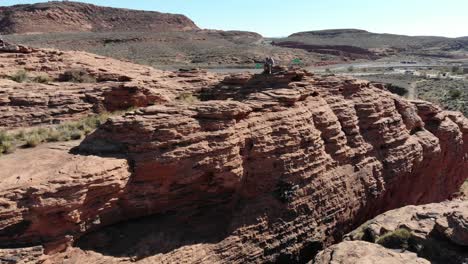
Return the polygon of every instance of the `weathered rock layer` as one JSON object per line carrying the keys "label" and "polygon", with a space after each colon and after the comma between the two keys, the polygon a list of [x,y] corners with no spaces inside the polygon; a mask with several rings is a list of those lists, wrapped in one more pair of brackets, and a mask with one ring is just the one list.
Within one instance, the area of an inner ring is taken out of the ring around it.
{"label": "weathered rock layer", "polygon": [[[0,86],[0,129],[6,129],[58,123],[69,120],[75,120],[88,115],[108,111],[125,110],[132,107],[140,107],[167,102],[176,99],[180,94],[191,93],[218,82],[221,77],[210,73],[196,70],[185,72],[164,72],[153,68],[112,59],[83,52],[65,52],[44,49],[32,50],[25,48],[27,52],[9,43],[6,50],[0,49]],[[14,77],[23,79],[14,81]],[[37,81],[38,77],[42,77],[42,81]]]}
{"label": "weathered rock layer", "polygon": [[41,3],[30,5],[17,5],[9,7],[0,7],[0,32],[7,34],[39,33],[56,32],[86,32],[131,31],[151,31],[153,32],[195,30],[199,29],[194,22],[185,16],[181,15],[167,14],[156,12],[131,10],[97,6],[89,4],[74,2],[51,1],[47,3]]}
{"label": "weathered rock layer", "polygon": [[[354,242],[346,242],[334,247],[347,249],[344,244],[348,245],[353,244],[355,249],[364,251],[375,246],[371,246],[367,243],[356,242],[360,240],[365,240],[373,243],[377,243],[395,251],[408,251],[417,253],[419,257],[424,258],[435,264],[451,263],[455,264],[460,263],[466,263],[468,260],[468,200],[454,200],[454,201],[418,206],[409,206],[387,212],[373,219],[368,221],[360,227],[346,236],[345,239]],[[316,263],[332,263],[323,260],[330,248],[316,258]],[[417,263],[415,261],[407,263]],[[383,261],[383,257],[379,260]]]}

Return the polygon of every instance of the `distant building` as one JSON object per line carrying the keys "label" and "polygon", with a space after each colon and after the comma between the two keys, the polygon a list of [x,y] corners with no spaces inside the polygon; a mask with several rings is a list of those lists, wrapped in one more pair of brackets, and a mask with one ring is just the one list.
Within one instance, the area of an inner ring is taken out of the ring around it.
{"label": "distant building", "polygon": [[440,79],[441,75],[440,77],[440,74],[436,73],[427,73],[426,76],[428,79]]}
{"label": "distant building", "polygon": [[425,76],[425,73],[424,73],[420,71],[414,71],[413,74],[415,76]]}
{"label": "distant building", "polygon": [[457,75],[459,76],[451,76],[450,78],[454,80],[465,80],[466,78],[466,77],[462,75]]}
{"label": "distant building", "polygon": [[395,72],[399,74],[406,74],[407,72],[407,70],[405,69],[394,69],[394,73]]}

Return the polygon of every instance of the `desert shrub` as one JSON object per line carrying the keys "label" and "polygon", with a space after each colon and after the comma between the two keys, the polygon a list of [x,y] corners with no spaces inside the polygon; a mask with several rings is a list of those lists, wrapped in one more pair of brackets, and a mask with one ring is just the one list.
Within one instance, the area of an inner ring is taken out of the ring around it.
{"label": "desert shrub", "polygon": [[70,139],[73,140],[78,140],[82,138],[83,136],[83,132],[79,130],[73,130],[75,131],[71,131],[70,135]]}
{"label": "desert shrub", "polygon": [[64,82],[85,83],[94,83],[96,82],[96,78],[90,75],[86,70],[82,69],[73,69],[71,70],[65,71],[64,73],[59,76],[59,81]]}
{"label": "desert shrub", "polygon": [[32,79],[33,82],[40,83],[48,83],[52,81],[52,78],[48,75],[44,73],[45,74],[41,74],[36,76]]}
{"label": "desert shrub", "polygon": [[14,142],[12,141],[5,141],[7,142],[2,142],[0,145],[0,156],[2,153],[6,154],[10,154],[12,153],[16,150],[16,146]]}
{"label": "desert shrub", "polygon": [[[0,154],[6,154],[11,153],[20,145],[27,148],[33,148],[44,142],[62,142],[72,140],[77,140],[83,138],[83,136],[89,134],[107,120],[111,114],[111,113],[104,113],[102,114],[89,116],[77,121],[71,122],[66,122],[53,127],[45,127],[28,130],[22,130],[10,135],[3,131],[0,131]],[[113,112],[112,115],[116,115],[124,113],[128,111]]]}
{"label": "desert shrub", "polygon": [[4,131],[0,131],[0,155],[3,154],[8,154],[14,152],[15,148],[14,139],[11,135],[8,134]]}
{"label": "desert shrub", "polygon": [[28,80],[28,75],[27,71],[23,70],[19,70],[9,78],[14,81],[20,83],[24,82]]}
{"label": "desert shrub", "polygon": [[460,90],[452,89],[450,90],[449,90],[448,94],[451,99],[458,99],[462,94],[462,92]]}
{"label": "desert shrub", "polygon": [[48,137],[46,139],[47,142],[57,142],[62,141],[62,135],[61,131],[60,131],[56,129],[51,129],[48,134]]}
{"label": "desert shrub", "polygon": [[187,104],[193,104],[199,102],[199,98],[190,93],[184,93],[180,95],[176,99],[176,100]]}
{"label": "desert shrub", "polygon": [[404,96],[410,92],[406,88],[391,84],[387,84],[389,85],[386,85],[387,90],[391,92],[392,93],[402,96]]}
{"label": "desert shrub", "polygon": [[462,70],[460,66],[452,66],[450,70],[452,73],[458,74],[462,72]]}
{"label": "desert shrub", "polygon": [[348,72],[353,72],[354,70],[354,66],[349,66],[347,69]]}
{"label": "desert shrub", "polygon": [[408,230],[403,228],[399,228],[391,232],[389,232],[385,234],[377,239],[376,243],[381,245],[387,248],[396,249],[404,248],[404,249],[408,248],[409,242],[412,236],[411,232]]}
{"label": "desert shrub", "polygon": [[27,135],[26,131],[22,130],[20,131],[16,134],[14,135],[15,139],[20,141],[25,139],[26,135]]}
{"label": "desert shrub", "polygon": [[96,128],[105,122],[109,117],[110,116],[109,113],[102,113],[104,114],[90,116],[82,120],[80,125],[88,128],[94,129]]}
{"label": "desert shrub", "polygon": [[326,68],[325,71],[327,73],[331,73],[332,72],[330,68]]}
{"label": "desert shrub", "polygon": [[37,146],[43,142],[43,139],[39,133],[32,133],[25,137],[26,144],[24,146],[29,148],[33,148]]}

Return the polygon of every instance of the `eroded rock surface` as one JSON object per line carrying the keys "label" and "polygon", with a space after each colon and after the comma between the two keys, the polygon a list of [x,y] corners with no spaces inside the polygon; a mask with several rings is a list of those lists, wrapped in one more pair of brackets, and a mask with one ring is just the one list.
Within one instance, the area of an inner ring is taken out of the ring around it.
{"label": "eroded rock surface", "polygon": [[75,2],[68,2],[53,1],[46,3],[39,3],[31,5],[17,5],[9,7],[0,7],[0,22],[2,26],[1,34],[12,34],[58,32],[86,32],[91,31],[96,32],[119,31],[146,31],[151,32],[195,30],[199,29],[194,22],[182,15],[177,15],[146,11],[141,11],[97,6],[90,4]]}
{"label": "eroded rock surface", "polygon": [[402,253],[393,251],[385,248],[379,245],[361,241],[346,241],[330,247],[318,254],[310,264],[370,264],[374,263],[385,264],[429,264],[430,262],[422,258],[418,258],[415,253],[406,252]]}
{"label": "eroded rock surface", "polygon": [[[68,243],[73,241],[73,234],[82,232],[97,227],[102,223],[108,222],[119,214],[117,203],[119,195],[123,192],[130,177],[129,168],[126,159],[73,155],[68,153],[74,143],[56,143],[48,145],[44,145],[32,150],[19,150],[15,153],[1,158],[0,163],[1,170],[0,175],[1,184],[0,195],[0,243],[2,247],[11,248],[37,246],[43,246],[46,253],[51,253],[64,248]],[[24,251],[18,250],[9,253],[24,254]],[[33,252],[41,252],[34,247]]]}
{"label": "eroded rock surface", "polygon": [[[222,75],[216,75],[197,70],[185,72],[164,72],[153,68],[112,59],[83,52],[65,52],[44,49],[34,50],[25,54],[18,49],[6,51],[0,48],[0,67],[1,71],[0,82],[0,129],[8,129],[29,126],[58,123],[68,120],[74,120],[93,113],[99,113],[105,111],[125,110],[132,107],[143,107],[175,100],[180,94],[189,94],[218,82]],[[24,74],[26,78],[20,83],[9,79],[20,74]],[[43,84],[34,79],[41,76]]]}
{"label": "eroded rock surface", "polygon": [[[280,72],[272,76],[242,74],[229,77],[215,86],[199,90],[203,101],[185,104],[175,102],[146,107],[110,120],[86,139],[74,153],[98,155],[104,157],[125,154],[132,175],[122,182],[126,188],[110,188],[105,199],[90,199],[89,203],[78,200],[75,209],[87,216],[70,219],[68,205],[54,203],[53,211],[62,213],[35,216],[34,203],[26,203],[21,214],[15,213],[19,203],[32,195],[36,201],[60,199],[34,189],[26,196],[13,197],[9,206],[14,217],[0,219],[3,230],[23,229],[0,238],[0,247],[12,246],[8,235],[14,234],[17,245],[29,241],[33,244],[62,245],[73,245],[66,251],[49,256],[51,261],[72,260],[76,263],[100,262],[181,263],[235,263],[302,262],[311,260],[316,252],[339,239],[357,225],[384,211],[406,205],[441,201],[451,196],[468,176],[466,118],[458,114],[444,112],[434,105],[423,102],[410,102],[374,87],[367,82],[335,77],[320,78],[302,70]],[[63,226],[58,233],[40,232],[35,228],[44,221],[56,221]],[[90,188],[81,175],[78,179],[82,192],[108,190],[107,183]],[[29,189],[27,184],[16,188],[15,192],[24,193]],[[107,199],[116,201],[107,206]]]}
{"label": "eroded rock surface", "polygon": [[[409,206],[387,212],[367,222],[356,230],[347,235],[347,240],[366,240],[372,242],[376,242],[390,248],[407,250],[415,252],[421,257],[428,259],[433,263],[466,263],[468,259],[468,200],[453,200],[455,201],[417,206]],[[409,235],[402,235],[402,230],[406,230]]]}

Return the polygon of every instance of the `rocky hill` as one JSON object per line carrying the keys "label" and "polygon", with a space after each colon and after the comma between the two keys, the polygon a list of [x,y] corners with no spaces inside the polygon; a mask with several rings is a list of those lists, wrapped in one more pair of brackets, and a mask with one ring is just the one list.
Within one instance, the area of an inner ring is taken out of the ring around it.
{"label": "rocky hill", "polygon": [[451,52],[464,51],[468,51],[468,45],[463,38],[452,38],[429,36],[410,36],[391,34],[379,34],[357,29],[335,29],[333,30],[328,30],[301,32],[293,34],[286,38],[276,40],[275,45],[286,47],[295,47],[317,52],[326,53],[337,53],[355,55],[369,55],[365,52],[377,55],[392,55],[400,53],[404,53],[420,55],[432,55],[449,56]]}
{"label": "rocky hill", "polygon": [[19,5],[8,7],[0,7],[0,32],[5,40],[39,48],[54,48],[64,50],[77,50],[90,52],[119,59],[127,59],[137,63],[164,68],[168,66],[172,68],[188,66],[207,67],[254,67],[256,63],[263,61],[265,57],[274,55],[276,60],[287,65],[294,59],[301,58],[304,64],[310,65],[334,57],[330,55],[320,55],[296,49],[281,48],[265,44],[261,35],[252,32],[238,31],[202,30],[197,27],[194,22],[182,15],[165,14],[156,12],[111,8],[76,2],[66,2],[51,1],[51,2],[28,5]]}
{"label": "rocky hill", "polygon": [[60,1],[53,1],[49,2],[30,5],[17,5],[9,7],[0,7],[0,33],[5,34],[41,33],[64,32],[85,32],[134,31],[138,32],[143,31],[157,32],[168,31],[180,31],[195,30],[199,29],[194,22],[182,15],[167,14],[149,11],[141,11],[97,6],[90,4],[76,2]]}
{"label": "rocky hill", "polygon": [[168,67],[172,69],[191,67],[204,67],[219,68],[236,66],[254,68],[257,62],[262,62],[266,56],[274,55],[277,60],[287,66],[294,58],[303,58],[303,63],[312,64],[320,60],[320,56],[301,50],[283,48],[262,44],[262,36],[253,32],[208,30],[200,30],[198,31],[170,32],[109,32],[99,33],[93,32],[55,33],[28,35],[6,35],[5,39],[18,43],[24,43],[36,47],[56,48],[63,50],[80,50],[124,60],[130,60],[134,62],[163,68]]}
{"label": "rocky hill", "polygon": [[[30,66],[31,75],[41,71],[48,72],[53,80],[33,87],[30,83],[15,82],[0,102],[3,112],[10,112],[1,119],[12,127],[29,125],[35,114],[45,113],[45,123],[56,117],[59,123],[63,112],[67,118],[79,118],[79,111],[92,113],[94,104],[108,109],[138,107],[132,111],[112,117],[83,141],[44,144],[34,149],[20,149],[14,153],[0,157],[0,257],[9,261],[20,259],[33,264],[39,261],[83,263],[302,263],[311,260],[318,251],[342,239],[345,234],[384,211],[407,205],[442,201],[452,196],[468,176],[468,120],[459,113],[443,111],[432,103],[405,100],[365,81],[341,77],[315,75],[303,70],[278,68],[273,76],[246,74],[224,76],[197,71],[167,72],[80,52],[64,52],[45,50],[29,50],[25,53],[2,53],[3,75],[9,77],[16,68]],[[65,71],[78,66],[96,79],[96,83],[75,83],[63,77]],[[84,110],[76,111],[77,106],[83,106]]]}

